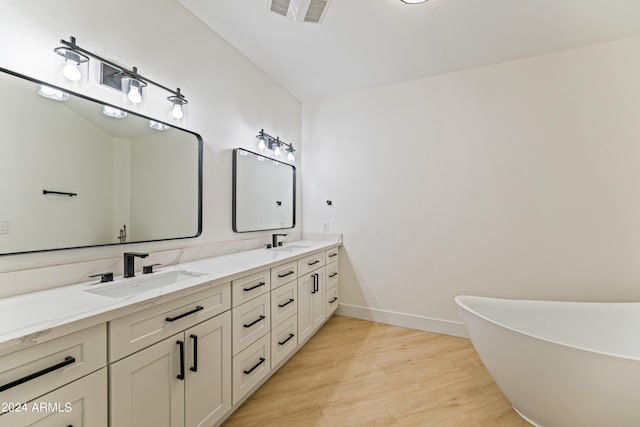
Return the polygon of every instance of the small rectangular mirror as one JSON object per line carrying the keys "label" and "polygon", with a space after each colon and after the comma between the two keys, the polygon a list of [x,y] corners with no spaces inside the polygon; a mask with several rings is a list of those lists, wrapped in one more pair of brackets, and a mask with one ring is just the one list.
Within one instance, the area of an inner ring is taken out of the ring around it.
{"label": "small rectangular mirror", "polygon": [[234,232],[262,231],[291,228],[295,226],[296,185],[295,166],[265,157],[257,153],[238,148],[233,151],[233,191],[232,224]]}

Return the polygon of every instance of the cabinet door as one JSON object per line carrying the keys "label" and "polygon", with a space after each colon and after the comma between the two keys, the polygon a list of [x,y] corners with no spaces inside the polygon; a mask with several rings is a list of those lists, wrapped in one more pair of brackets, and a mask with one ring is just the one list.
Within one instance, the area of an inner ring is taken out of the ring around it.
{"label": "cabinet door", "polygon": [[227,312],[202,323],[186,331],[185,336],[187,344],[185,403],[185,425],[189,427],[214,425],[231,407],[231,313]]}
{"label": "cabinet door", "polygon": [[184,381],[177,378],[180,372],[180,347],[178,342],[184,343],[184,333],[179,333],[139,352],[125,358],[115,363],[110,366],[110,415],[112,427],[184,427]]}
{"label": "cabinet door", "polygon": [[52,392],[38,398],[24,406],[25,412],[10,412],[0,416],[0,427],[15,427],[19,426],[30,427],[107,427],[107,367],[102,369]]}
{"label": "cabinet door", "polygon": [[325,267],[320,268],[311,274],[316,276],[316,293],[313,294],[313,327],[315,331],[326,318],[326,312],[325,291],[326,277]]}
{"label": "cabinet door", "polygon": [[315,280],[310,273],[298,279],[298,344],[302,343],[307,338],[311,335],[314,327],[314,322],[313,306],[315,291]]}

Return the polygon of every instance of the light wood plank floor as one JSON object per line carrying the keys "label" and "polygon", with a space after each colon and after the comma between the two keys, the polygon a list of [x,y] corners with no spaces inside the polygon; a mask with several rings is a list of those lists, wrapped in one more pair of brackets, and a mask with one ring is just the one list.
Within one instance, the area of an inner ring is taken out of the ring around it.
{"label": "light wood plank floor", "polygon": [[530,427],[512,409],[489,375],[474,350],[469,340],[334,315],[309,342],[257,391],[225,422],[224,427],[243,426],[271,426],[275,427],[298,426],[438,426],[449,427],[499,426]]}

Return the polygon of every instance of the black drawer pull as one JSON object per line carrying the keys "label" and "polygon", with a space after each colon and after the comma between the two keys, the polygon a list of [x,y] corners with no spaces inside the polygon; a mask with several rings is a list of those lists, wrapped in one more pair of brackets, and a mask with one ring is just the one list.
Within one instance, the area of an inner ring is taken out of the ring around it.
{"label": "black drawer pull", "polygon": [[312,262],[310,262],[309,261],[308,266],[310,266],[320,263],[320,260],[316,260]]}
{"label": "black drawer pull", "polygon": [[184,382],[185,375],[184,346],[184,342],[180,340],[179,340],[175,343],[179,346],[180,350],[179,361],[180,359],[180,372],[177,376],[177,379],[183,380]]}
{"label": "black drawer pull", "polygon": [[249,328],[261,321],[265,319],[267,317],[263,315],[262,314],[259,318],[252,322],[248,324],[246,324],[242,325],[246,328]]}
{"label": "black drawer pull", "polygon": [[338,297],[336,297],[332,298],[329,302],[331,304],[335,303],[338,299]]}
{"label": "black drawer pull", "polygon": [[287,338],[283,341],[282,342],[278,342],[279,345],[282,346],[284,345],[293,338],[295,337],[295,335],[291,333],[290,333],[288,338]]}
{"label": "black drawer pull", "polygon": [[330,254],[327,256],[331,258],[336,256],[339,254],[337,253],[333,253],[331,254]]}
{"label": "black drawer pull", "polygon": [[168,322],[172,322],[200,311],[204,309],[205,308],[201,306],[197,306],[196,308],[190,311],[174,317],[167,317],[164,319]]}
{"label": "black drawer pull", "polygon": [[189,335],[191,336],[189,337],[193,339],[193,352],[194,350],[193,357],[193,364],[191,368],[189,369],[193,372],[197,372],[198,368],[198,336],[193,334]]}
{"label": "black drawer pull", "polygon": [[0,392],[7,390],[32,380],[69,365],[73,364],[77,360],[73,357],[67,356],[64,361],[51,366],[8,383],[0,386]]}
{"label": "black drawer pull", "polygon": [[335,272],[331,274],[327,277],[332,278],[338,275],[338,274],[339,273]]}
{"label": "black drawer pull", "polygon": [[291,298],[287,301],[288,302],[282,304],[278,304],[278,307],[282,308],[294,302],[295,300]]}
{"label": "black drawer pull", "polygon": [[295,273],[293,270],[291,270],[286,273],[282,274],[278,274],[278,277],[281,278],[288,276]]}
{"label": "black drawer pull", "polygon": [[311,294],[315,294],[317,292],[316,289],[316,276],[314,273],[312,276],[311,274],[312,284],[312,289]]}
{"label": "black drawer pull", "polygon": [[246,292],[248,292],[263,286],[266,285],[266,282],[259,282],[258,284],[252,287],[248,288],[244,288],[242,289]]}
{"label": "black drawer pull", "polygon": [[259,362],[251,368],[248,370],[243,370],[244,374],[249,375],[263,363],[267,360],[266,359],[262,357],[261,357]]}

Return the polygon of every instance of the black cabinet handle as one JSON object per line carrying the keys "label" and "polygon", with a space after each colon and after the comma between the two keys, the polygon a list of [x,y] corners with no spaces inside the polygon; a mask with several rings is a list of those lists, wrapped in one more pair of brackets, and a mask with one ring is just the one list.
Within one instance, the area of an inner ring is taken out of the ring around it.
{"label": "black cabinet handle", "polygon": [[185,376],[184,352],[184,342],[180,340],[176,342],[180,348],[180,356],[179,354],[180,362],[180,372],[177,376],[178,379],[183,380],[184,380]]}
{"label": "black cabinet handle", "polygon": [[339,273],[335,272],[331,274],[327,277],[332,278],[338,275],[338,274]]}
{"label": "black cabinet handle", "polygon": [[309,261],[308,266],[310,266],[320,263],[320,260],[316,260],[312,262],[310,262]]}
{"label": "black cabinet handle", "polygon": [[7,390],[32,380],[69,365],[73,364],[76,360],[74,357],[68,356],[61,362],[26,376],[0,386],[0,392]]}
{"label": "black cabinet handle", "polygon": [[266,285],[266,282],[259,282],[258,284],[252,287],[248,288],[244,288],[242,289],[246,292],[248,292],[263,286]]}
{"label": "black cabinet handle", "polygon": [[319,274],[314,274],[315,278],[315,293],[319,292]]}
{"label": "black cabinet handle", "polygon": [[165,321],[170,322],[172,322],[200,311],[204,309],[205,308],[201,306],[197,306],[196,308],[188,312],[179,315],[174,317],[167,317],[166,316]]}
{"label": "black cabinet handle", "polygon": [[331,258],[336,256],[339,254],[337,253],[333,253],[331,254],[330,254],[327,256]]}
{"label": "black cabinet handle", "polygon": [[198,339],[197,335],[191,334],[190,336],[193,340],[193,347],[194,351],[193,356],[193,366],[189,369],[193,372],[197,372],[198,368],[197,369],[198,363]]}
{"label": "black cabinet handle", "polygon": [[243,370],[244,374],[249,375],[263,363],[267,360],[266,359],[262,357],[260,357],[260,361],[258,363],[248,370]]}
{"label": "black cabinet handle", "polygon": [[252,322],[248,324],[246,324],[242,325],[246,328],[249,328],[261,321],[265,319],[267,317],[263,315],[262,314],[259,318]]}
{"label": "black cabinet handle", "polygon": [[291,270],[286,273],[282,274],[278,274],[278,277],[281,278],[288,276],[295,273],[293,272],[295,271]]}
{"label": "black cabinet handle", "polygon": [[283,341],[282,342],[278,342],[279,345],[282,346],[284,345],[293,338],[295,337],[295,335],[291,333],[290,333],[288,338],[287,338]]}
{"label": "black cabinet handle", "polygon": [[282,308],[294,302],[295,300],[291,298],[287,301],[288,302],[282,304],[278,304],[278,307]]}
{"label": "black cabinet handle", "polygon": [[316,292],[316,277],[314,273],[312,276],[311,274],[312,282],[312,289],[311,294],[315,294]]}
{"label": "black cabinet handle", "polygon": [[328,302],[331,304],[332,304],[338,300],[338,299],[339,298],[335,297],[333,298]]}

